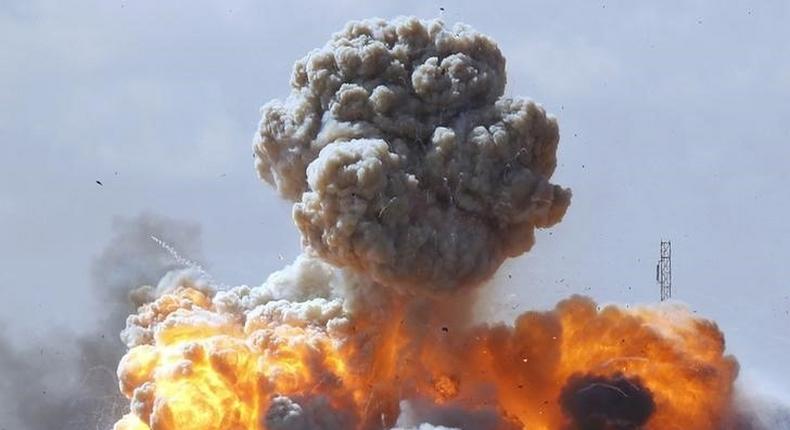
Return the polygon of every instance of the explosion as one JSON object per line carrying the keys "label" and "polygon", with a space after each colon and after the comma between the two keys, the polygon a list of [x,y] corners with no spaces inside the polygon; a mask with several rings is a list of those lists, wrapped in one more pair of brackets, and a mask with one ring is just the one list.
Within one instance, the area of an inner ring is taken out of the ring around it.
{"label": "explosion", "polygon": [[549,182],[555,168],[559,135],[556,121],[533,102],[505,97],[505,60],[495,42],[465,26],[446,27],[442,22],[402,18],[351,22],[323,48],[312,52],[294,65],[289,98],[265,104],[254,146],[258,174],[294,204],[293,217],[302,235],[305,253],[258,287],[221,288],[184,273],[170,273],[128,322],[122,336],[129,349],[117,368],[121,391],[130,401],[130,412],[116,423],[114,430],[169,430],[510,429],[583,430],[594,429],[711,430],[724,426],[739,366],[726,352],[723,336],[714,323],[696,318],[678,304],[628,309],[598,306],[590,299],[575,295],[546,312],[525,312],[511,325],[472,325],[471,318],[476,290],[506,260],[532,248],[535,228],[547,228],[560,221],[570,203],[570,191]]}

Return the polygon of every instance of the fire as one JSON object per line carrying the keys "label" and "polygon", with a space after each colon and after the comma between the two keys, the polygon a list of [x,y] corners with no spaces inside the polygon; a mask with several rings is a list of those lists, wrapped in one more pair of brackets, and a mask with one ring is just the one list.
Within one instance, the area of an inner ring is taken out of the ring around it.
{"label": "fire", "polygon": [[116,423],[115,430],[279,429],[272,419],[274,398],[300,399],[303,407],[319,407],[331,410],[348,429],[376,429],[396,424],[399,400],[422,399],[440,408],[452,406],[468,410],[491,409],[506,418],[507,428],[562,429],[569,425],[571,419],[560,399],[563,389],[571,378],[590,374],[600,378],[622,377],[640,381],[656,406],[644,429],[714,429],[722,417],[737,373],[736,360],[724,354],[724,338],[713,323],[692,317],[686,309],[668,306],[628,310],[611,306],[599,310],[591,299],[576,296],[562,302],[552,311],[523,313],[512,326],[444,327],[427,315],[419,332],[403,323],[406,313],[389,317],[386,324],[345,313],[339,327],[330,328],[300,317],[260,318],[268,312],[262,309],[249,315],[246,321],[232,319],[217,307],[219,298],[184,286],[141,308],[139,317],[152,324],[153,342],[132,347],[118,366],[122,392],[131,399],[131,413]]}

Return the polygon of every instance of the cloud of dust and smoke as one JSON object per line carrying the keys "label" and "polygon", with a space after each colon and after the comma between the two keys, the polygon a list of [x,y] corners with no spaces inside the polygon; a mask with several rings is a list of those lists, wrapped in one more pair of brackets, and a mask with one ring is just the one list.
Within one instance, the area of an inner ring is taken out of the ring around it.
{"label": "cloud of dust and smoke", "polygon": [[118,340],[117,333],[124,327],[126,318],[137,306],[151,297],[158,282],[166,273],[186,268],[172,257],[169,252],[150,239],[152,235],[163,238],[190,256],[200,257],[200,228],[192,224],[149,214],[116,219],[113,224],[113,235],[108,245],[93,262],[91,285],[93,295],[102,306],[100,317],[87,332],[76,332],[63,329],[56,329],[32,345],[16,346],[9,338],[0,337],[0,408],[0,427],[10,430],[65,430],[108,429],[126,407],[126,401],[119,392],[115,372],[119,360],[124,353],[124,345]]}

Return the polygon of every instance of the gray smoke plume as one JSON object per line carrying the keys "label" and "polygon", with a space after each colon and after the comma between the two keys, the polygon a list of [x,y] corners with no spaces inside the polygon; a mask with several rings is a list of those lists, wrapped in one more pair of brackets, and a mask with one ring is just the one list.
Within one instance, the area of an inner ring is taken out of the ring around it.
{"label": "gray smoke plume", "polygon": [[102,305],[102,317],[90,332],[80,333],[57,330],[38,344],[22,348],[16,347],[0,333],[0,403],[0,428],[7,430],[107,430],[129,404],[119,391],[115,372],[117,364],[126,349],[117,334],[125,325],[126,316],[151,295],[147,294],[167,272],[185,268],[149,236],[154,235],[173,245],[187,256],[200,258],[200,228],[195,225],[157,216],[145,214],[132,218],[117,218],[113,224],[114,233],[107,248],[97,257],[92,266],[92,294]]}
{"label": "gray smoke plume", "polygon": [[392,21],[368,20],[349,23],[324,46],[295,63],[291,80],[291,94],[285,101],[275,100],[262,107],[262,119],[254,144],[258,174],[294,203],[294,218],[306,245],[329,262],[363,272],[385,285],[442,291],[476,284],[492,275],[505,258],[521,255],[533,246],[535,228],[548,227],[560,221],[570,202],[570,191],[548,182],[556,166],[556,152],[559,139],[557,122],[531,101],[504,97],[506,62],[494,40],[461,24],[448,29],[443,22],[401,18]]}

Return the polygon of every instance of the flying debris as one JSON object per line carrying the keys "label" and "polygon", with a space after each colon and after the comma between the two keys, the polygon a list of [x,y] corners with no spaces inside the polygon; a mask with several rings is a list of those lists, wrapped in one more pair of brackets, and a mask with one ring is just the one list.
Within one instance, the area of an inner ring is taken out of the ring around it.
{"label": "flying debris", "polygon": [[95,183],[101,186],[103,186],[103,184],[100,180],[96,180]]}

